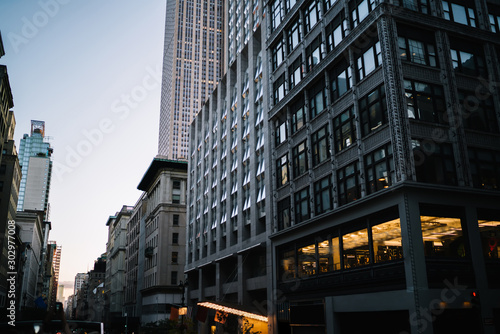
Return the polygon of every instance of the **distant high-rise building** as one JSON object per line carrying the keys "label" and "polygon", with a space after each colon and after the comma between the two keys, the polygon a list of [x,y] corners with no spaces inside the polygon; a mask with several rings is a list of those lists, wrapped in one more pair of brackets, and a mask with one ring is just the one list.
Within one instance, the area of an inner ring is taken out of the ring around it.
{"label": "distant high-rise building", "polygon": [[74,290],[73,295],[76,296],[78,292],[78,291],[82,286],[84,282],[88,279],[88,273],[77,273],[75,276],[74,286]]}
{"label": "distant high-rise building", "polygon": [[187,160],[189,145],[189,126],[200,107],[211,93],[221,77],[223,60],[222,44],[223,38],[223,12],[224,2],[220,0],[202,1],[203,0],[188,1],[184,0],[174,1],[168,0],[166,8],[166,18],[164,44],[163,71],[158,151],[159,155],[175,160]]}
{"label": "distant high-rise building", "polygon": [[49,200],[49,196],[52,166],[52,154],[53,150],[50,145],[45,136],[45,121],[32,121],[31,122],[31,135],[25,134],[21,140],[19,151],[19,159],[22,171],[22,175],[19,194],[17,211],[30,210],[37,210],[45,212],[45,219],[48,219]]}
{"label": "distant high-rise building", "polygon": [[59,284],[58,287],[57,297],[57,301],[60,302],[64,303],[65,300],[64,295],[64,290],[65,286],[63,284]]}

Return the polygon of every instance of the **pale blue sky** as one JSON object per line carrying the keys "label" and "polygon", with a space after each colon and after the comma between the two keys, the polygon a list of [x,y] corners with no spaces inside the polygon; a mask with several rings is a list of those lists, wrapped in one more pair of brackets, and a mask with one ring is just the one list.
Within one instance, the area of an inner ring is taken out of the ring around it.
{"label": "pale blue sky", "polygon": [[93,266],[93,261],[104,252],[107,239],[106,220],[124,205],[134,205],[140,194],[136,187],[157,151],[157,146],[165,9],[165,0],[0,0],[0,28],[6,53],[0,60],[0,64],[7,66],[14,102],[14,110],[17,123],[15,134],[16,146],[24,133],[29,133],[31,120],[44,120],[46,124],[46,135],[50,137],[54,153],[54,167],[50,197],[52,230],[49,238],[62,246],[62,255],[60,281],[73,281],[76,272],[85,272]]}

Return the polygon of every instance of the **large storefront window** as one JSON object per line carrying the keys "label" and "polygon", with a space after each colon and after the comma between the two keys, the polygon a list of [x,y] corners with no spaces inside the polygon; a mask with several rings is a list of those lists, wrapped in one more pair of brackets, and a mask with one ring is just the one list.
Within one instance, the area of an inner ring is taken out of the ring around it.
{"label": "large storefront window", "polygon": [[332,250],[328,239],[324,241],[318,243],[319,270],[319,273],[322,273],[332,271]]}
{"label": "large storefront window", "polygon": [[401,259],[403,258],[400,218],[373,226],[372,227],[372,235],[374,255],[374,261],[377,263],[394,260]]}
{"label": "large storefront window", "polygon": [[460,218],[456,218],[429,216],[422,216],[420,217],[425,256],[435,258],[464,258],[467,252],[464,241],[464,237]]}
{"label": "large storefront window", "polygon": [[369,264],[370,263],[369,250],[369,246],[368,231],[366,228],[354,232],[345,234],[342,236],[343,248],[344,268],[346,269],[353,268]]}
{"label": "large storefront window", "polygon": [[493,220],[487,219],[480,219],[487,217],[482,217],[479,214],[479,218],[478,222],[482,245],[483,254],[486,259],[496,260],[500,259],[500,219]]}
{"label": "large storefront window", "polygon": [[299,277],[305,277],[315,275],[317,270],[316,265],[316,248],[314,243],[298,249],[298,273]]}

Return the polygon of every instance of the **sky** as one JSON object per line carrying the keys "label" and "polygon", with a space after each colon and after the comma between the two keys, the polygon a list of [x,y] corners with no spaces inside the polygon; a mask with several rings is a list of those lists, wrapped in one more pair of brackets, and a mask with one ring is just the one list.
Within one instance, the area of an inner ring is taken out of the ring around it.
{"label": "sky", "polygon": [[107,233],[106,221],[125,205],[134,206],[141,193],[137,186],[157,152],[165,10],[165,0],[0,0],[0,28],[6,55],[0,59],[0,64],[7,66],[10,84],[13,95],[16,122],[15,137],[17,149],[23,134],[30,132],[31,120],[45,120],[45,133],[54,148],[52,181],[49,199],[52,228],[49,239],[62,246],[60,274],[59,279],[66,287],[66,297],[77,273],[92,270],[94,261],[106,251]]}

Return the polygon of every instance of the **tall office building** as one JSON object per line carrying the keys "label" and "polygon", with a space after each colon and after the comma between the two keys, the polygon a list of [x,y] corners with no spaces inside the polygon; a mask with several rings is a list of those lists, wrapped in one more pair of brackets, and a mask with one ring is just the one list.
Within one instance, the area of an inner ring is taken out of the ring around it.
{"label": "tall office building", "polygon": [[223,1],[219,0],[204,1],[200,0],[190,1],[183,0],[177,1],[168,0],[166,8],[166,18],[164,44],[163,71],[161,99],[159,138],[158,149],[158,154],[174,160],[187,160],[189,145],[189,126],[201,105],[211,93],[221,77],[223,60],[222,46],[223,32]]}
{"label": "tall office building", "polygon": [[87,279],[88,281],[88,273],[77,273],[75,276],[74,286],[74,290],[73,295],[76,296],[78,292],[78,291],[82,286]]}
{"label": "tall office building", "polygon": [[[238,312],[246,312],[255,331],[267,332],[267,302],[271,295],[271,245],[269,240],[272,217],[269,192],[270,186],[269,148],[267,118],[268,100],[265,93],[267,85],[266,30],[262,23],[266,16],[262,1],[227,1],[227,36],[227,71],[210,97],[200,110],[190,129],[188,184],[187,272],[189,284],[188,300],[190,305],[209,307],[207,320],[199,330],[203,332],[218,324],[214,320],[215,310],[223,307],[232,318]],[[234,328],[227,328],[228,333],[237,330]]]}
{"label": "tall office building", "polygon": [[25,134],[21,140],[19,151],[19,159],[22,171],[22,175],[19,194],[17,211],[30,210],[37,210],[45,212],[46,221],[48,217],[49,201],[49,196],[52,166],[52,156],[53,150],[50,145],[45,136],[45,122],[32,120],[31,123],[31,135]]}
{"label": "tall office building", "polygon": [[273,327],[281,332],[304,333],[352,333],[373,332],[396,333],[498,333],[500,329],[500,210],[500,141],[499,58],[500,8],[491,1],[433,1],[421,0],[381,1],[365,0],[343,1],[274,1],[269,2],[269,32],[267,40],[270,56],[270,110],[271,158],[272,212],[273,296],[270,317]]}

